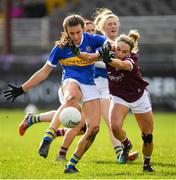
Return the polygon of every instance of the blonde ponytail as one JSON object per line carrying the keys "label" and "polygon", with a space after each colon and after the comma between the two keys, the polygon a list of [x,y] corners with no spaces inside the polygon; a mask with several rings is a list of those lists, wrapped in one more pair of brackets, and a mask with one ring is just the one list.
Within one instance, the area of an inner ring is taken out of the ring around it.
{"label": "blonde ponytail", "polygon": [[139,49],[138,45],[138,41],[140,37],[140,35],[138,31],[136,30],[130,30],[129,35],[128,33],[129,38],[133,41],[133,49],[132,47],[131,52],[137,53]]}

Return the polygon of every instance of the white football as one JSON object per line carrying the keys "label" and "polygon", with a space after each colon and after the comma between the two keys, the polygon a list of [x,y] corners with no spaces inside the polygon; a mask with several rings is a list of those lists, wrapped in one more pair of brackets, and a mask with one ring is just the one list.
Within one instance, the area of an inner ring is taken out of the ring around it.
{"label": "white football", "polygon": [[64,108],[61,112],[60,115],[60,119],[63,126],[69,128],[73,128],[77,126],[80,122],[81,118],[81,114],[79,110],[73,107],[66,107],[68,108]]}

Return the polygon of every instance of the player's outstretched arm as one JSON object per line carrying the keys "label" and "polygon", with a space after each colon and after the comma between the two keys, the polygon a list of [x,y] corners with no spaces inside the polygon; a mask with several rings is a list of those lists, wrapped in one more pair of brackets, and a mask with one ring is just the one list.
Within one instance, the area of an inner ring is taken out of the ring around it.
{"label": "player's outstretched arm", "polygon": [[33,87],[39,84],[46,79],[47,79],[47,78],[53,69],[53,67],[51,66],[46,62],[44,66],[35,73],[33,74],[31,78],[22,85],[22,87],[24,91],[25,92],[26,92]]}
{"label": "player's outstretched arm", "polygon": [[11,103],[13,103],[16,98],[26,92],[33,87],[37,85],[41,82],[46,79],[52,70],[54,68],[51,66],[47,64],[49,63],[47,63],[39,70],[27,81],[21,86],[19,87],[14,86],[10,84],[8,86],[12,88],[12,89],[4,91],[4,96],[7,100],[11,100]]}

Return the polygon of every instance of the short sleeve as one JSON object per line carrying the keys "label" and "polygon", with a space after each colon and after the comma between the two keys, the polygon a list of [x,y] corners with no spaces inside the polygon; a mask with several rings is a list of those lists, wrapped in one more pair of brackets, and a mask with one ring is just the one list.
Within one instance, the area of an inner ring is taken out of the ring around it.
{"label": "short sleeve", "polygon": [[49,57],[47,61],[47,63],[51,66],[56,67],[60,58],[60,50],[58,46],[55,46],[50,53]]}

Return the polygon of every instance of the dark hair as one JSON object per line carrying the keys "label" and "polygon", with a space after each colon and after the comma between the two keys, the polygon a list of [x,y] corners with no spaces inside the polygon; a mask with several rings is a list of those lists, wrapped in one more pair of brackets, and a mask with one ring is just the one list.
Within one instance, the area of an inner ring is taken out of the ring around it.
{"label": "dark hair", "polygon": [[91,24],[94,25],[94,22],[93,21],[88,19],[84,19],[85,21],[85,25]]}
{"label": "dark hair", "polygon": [[80,24],[82,28],[84,28],[85,24],[84,18],[79,15],[75,14],[68,16],[64,19],[63,24],[64,31],[67,32],[67,27],[69,27],[76,26]]}

